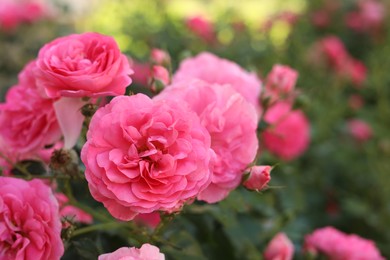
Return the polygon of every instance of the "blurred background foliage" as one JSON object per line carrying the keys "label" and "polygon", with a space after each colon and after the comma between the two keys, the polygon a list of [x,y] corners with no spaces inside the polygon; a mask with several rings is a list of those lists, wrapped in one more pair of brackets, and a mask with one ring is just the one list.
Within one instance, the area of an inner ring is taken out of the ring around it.
{"label": "blurred background foliage", "polygon": [[[17,81],[17,74],[27,61],[34,58],[42,45],[55,37],[73,32],[95,31],[114,36],[123,51],[135,60],[147,62],[151,48],[160,48],[170,53],[174,72],[182,58],[207,50],[234,61],[249,70],[256,71],[262,79],[276,63],[289,65],[299,72],[298,88],[301,92],[297,104],[308,114],[311,124],[311,144],[309,150],[300,158],[291,162],[282,162],[268,153],[263,153],[257,164],[277,165],[273,170],[270,188],[260,194],[240,188],[232,193],[227,199],[216,205],[195,204],[185,209],[163,232],[163,238],[158,245],[169,259],[263,259],[261,254],[269,241],[276,233],[283,231],[291,238],[296,248],[296,259],[303,258],[300,250],[305,235],[322,226],[331,225],[343,231],[354,233],[375,241],[384,256],[390,258],[390,72],[390,49],[389,18],[380,33],[374,37],[363,33],[356,33],[347,28],[341,20],[343,13],[354,8],[357,2],[352,0],[338,1],[341,5],[327,28],[313,27],[312,18],[313,11],[322,9],[326,1],[282,0],[228,0],[130,0],[93,1],[82,15],[72,16],[72,9],[62,7],[60,13],[67,19],[59,20],[53,18],[35,24],[23,25],[13,32],[0,32],[1,45],[0,78],[2,96],[8,87]],[[347,81],[336,76],[326,67],[314,66],[310,58],[310,49],[318,40],[327,35],[336,35],[342,39],[351,55],[364,62],[368,70],[366,80],[361,88],[357,88]],[[90,259],[99,252],[108,252],[129,243],[138,246],[130,237],[124,240],[111,231],[76,237],[64,259]],[[200,15],[206,18],[214,25],[216,38],[209,42],[193,34],[186,26],[186,19],[194,15]],[[352,118],[364,119],[373,129],[373,137],[364,143],[355,141],[347,131],[346,122]],[[352,109],[347,102],[353,93],[363,97],[364,105],[360,110]],[[277,15],[287,11],[298,15],[294,23],[279,19]],[[390,14],[389,4],[386,10]]]}

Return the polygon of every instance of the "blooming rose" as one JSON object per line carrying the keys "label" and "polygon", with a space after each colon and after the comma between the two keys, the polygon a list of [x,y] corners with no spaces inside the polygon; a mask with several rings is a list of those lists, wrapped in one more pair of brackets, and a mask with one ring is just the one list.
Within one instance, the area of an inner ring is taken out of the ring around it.
{"label": "blooming rose", "polygon": [[231,61],[217,57],[213,54],[206,52],[204,52],[194,57],[183,60],[180,64],[179,68],[173,76],[172,82],[176,83],[180,81],[186,81],[196,78],[211,83],[215,83],[223,85],[230,85],[238,92],[260,112],[259,98],[261,87],[261,82],[258,78],[255,73],[248,73],[235,63]]}
{"label": "blooming rose", "polygon": [[138,249],[134,247],[128,248],[130,247],[122,247],[111,253],[104,254],[99,256],[98,260],[122,260],[120,259],[126,260],[124,259],[133,260],[165,260],[165,258],[164,254],[160,253],[159,249],[155,246],[148,244],[143,244],[140,249]]}
{"label": "blooming rose", "polygon": [[45,88],[47,95],[52,98],[61,96],[72,97],[92,97],[112,95],[124,95],[127,86],[131,83],[130,73],[132,74],[127,58],[120,51],[115,40],[111,37],[95,33],[84,33],[82,34],[75,34],[58,38],[42,47],[38,54],[36,74],[37,80],[37,85]]}
{"label": "blooming rose", "polygon": [[264,256],[265,260],[291,260],[293,257],[294,251],[294,247],[292,243],[287,236],[283,233],[278,233],[270,242],[266,249],[264,253]]}
{"label": "blooming rose", "polygon": [[352,137],[356,139],[358,141],[363,142],[369,140],[372,136],[372,129],[370,125],[364,121],[359,119],[352,119],[347,122],[347,124],[348,130]]}
{"label": "blooming rose", "polygon": [[265,147],[272,153],[284,160],[291,160],[301,155],[307,148],[310,140],[309,123],[303,112],[299,110],[291,110],[291,105],[284,102],[279,102],[268,109],[265,115],[264,120],[271,126],[264,131],[262,135]]}
{"label": "blooming rose", "polygon": [[249,176],[248,178],[243,184],[247,189],[260,191],[266,187],[268,183],[271,179],[270,173],[273,167],[269,166],[254,166],[249,169]]}
{"label": "blooming rose", "polygon": [[52,260],[60,259],[64,251],[64,249],[61,238],[61,225],[58,204],[52,193],[51,189],[40,180],[27,181],[20,179],[5,177],[0,177],[0,259],[14,259],[18,260],[29,259]]}
{"label": "blooming rose", "polygon": [[34,67],[35,63],[31,61],[19,75],[19,84],[11,88],[7,93],[6,98],[6,102],[0,105],[0,134],[8,149],[18,152],[20,154],[35,154],[46,146],[53,144],[61,138],[61,131],[56,117],[53,105],[54,100],[42,97],[40,92],[31,76],[31,71]]}
{"label": "blooming rose", "polygon": [[362,260],[384,260],[379,251],[376,247],[373,241],[365,239],[353,234],[349,235],[342,232],[332,227],[326,227],[315,230],[312,234],[307,235],[305,238],[305,250],[314,254],[321,253],[332,259],[355,260],[357,259]]}
{"label": "blooming rose", "polygon": [[87,136],[87,141],[82,150],[81,158],[86,167],[86,176],[92,196],[103,204],[115,218],[123,220],[131,220],[139,213],[149,213],[157,210],[172,211],[179,209],[184,202],[197,196],[199,192],[206,188],[211,180],[210,162],[213,154],[210,148],[211,143],[209,133],[200,123],[199,118],[182,104],[166,101],[154,101],[141,94],[131,96],[122,96],[114,98],[109,104],[98,110],[92,118]]}
{"label": "blooming rose", "polygon": [[183,81],[167,87],[156,99],[169,99],[173,100],[177,103],[183,102],[188,104],[191,109],[197,113],[201,120],[202,125],[207,128],[211,136],[211,147],[216,154],[216,161],[211,184],[207,189],[200,193],[198,199],[211,203],[219,201],[225,198],[231,190],[237,187],[241,180],[244,170],[254,159],[257,152],[258,145],[258,141],[256,133],[257,125],[257,115],[253,106],[249,103],[236,91],[231,86],[227,85],[210,84],[199,80],[193,80],[189,82]]}

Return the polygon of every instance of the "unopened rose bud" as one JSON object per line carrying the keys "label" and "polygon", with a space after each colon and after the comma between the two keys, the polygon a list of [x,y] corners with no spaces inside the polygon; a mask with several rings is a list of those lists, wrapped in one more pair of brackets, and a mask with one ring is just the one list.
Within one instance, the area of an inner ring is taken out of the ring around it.
{"label": "unopened rose bud", "polygon": [[157,93],[161,91],[164,87],[170,83],[170,78],[169,71],[164,67],[162,66],[156,65],[152,67],[152,73],[153,83],[151,87],[153,91],[157,92]]}
{"label": "unopened rose bud", "polygon": [[249,169],[249,176],[243,183],[243,184],[247,189],[252,190],[260,191],[267,187],[267,185],[271,179],[270,173],[273,167],[269,166],[254,166]]}
{"label": "unopened rose bud", "polygon": [[170,57],[168,53],[160,49],[154,48],[151,52],[150,57],[153,63],[157,64],[158,65],[168,65],[170,62]]}

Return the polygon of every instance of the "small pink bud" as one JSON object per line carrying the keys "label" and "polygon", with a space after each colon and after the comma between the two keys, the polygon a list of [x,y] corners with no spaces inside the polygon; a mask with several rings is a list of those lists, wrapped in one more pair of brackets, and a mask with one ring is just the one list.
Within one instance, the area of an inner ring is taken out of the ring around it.
{"label": "small pink bud", "polygon": [[294,250],[293,244],[292,243],[287,236],[283,233],[278,233],[270,242],[266,249],[264,253],[264,259],[267,260],[291,260],[293,256]]}
{"label": "small pink bud", "polygon": [[348,130],[352,136],[354,138],[358,141],[363,142],[369,140],[372,136],[372,129],[370,125],[364,121],[359,119],[353,119],[347,122],[347,124]]}
{"label": "small pink bud", "polygon": [[170,57],[168,53],[160,49],[154,48],[151,52],[150,57],[152,61],[153,62],[158,65],[169,64],[170,62]]}
{"label": "small pink bud", "polygon": [[157,65],[156,65],[152,67],[152,76],[155,80],[159,80],[160,81],[166,85],[170,83],[170,76],[168,71],[165,67]]}
{"label": "small pink bud", "polygon": [[249,177],[243,184],[247,189],[251,190],[255,190],[259,191],[267,187],[268,182],[271,180],[270,171],[271,173],[272,167],[270,166],[254,166],[249,169]]}

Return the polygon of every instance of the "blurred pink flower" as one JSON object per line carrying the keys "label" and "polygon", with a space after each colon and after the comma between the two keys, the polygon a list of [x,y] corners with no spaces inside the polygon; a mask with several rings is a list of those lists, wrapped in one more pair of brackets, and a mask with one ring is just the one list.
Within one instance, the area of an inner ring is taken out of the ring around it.
{"label": "blurred pink flower", "polygon": [[349,235],[342,232],[332,227],[329,226],[315,230],[312,234],[306,235],[305,240],[305,246],[304,244],[305,251],[315,254],[321,253],[328,257],[331,260],[337,260],[341,259],[346,260],[384,260],[379,251],[376,247],[373,241],[365,239],[353,234]]}
{"label": "blurred pink flower", "polygon": [[53,260],[59,260],[64,252],[64,247],[61,238],[61,225],[58,204],[50,188],[44,184],[41,180],[33,180],[28,182],[24,180],[20,179],[5,177],[0,177],[0,227],[1,231],[0,242],[0,254],[1,259],[30,259]]}
{"label": "blurred pink flower", "polygon": [[130,68],[128,60],[125,55],[121,54],[118,45],[112,37],[96,33],[84,33],[82,34],[74,34],[58,38],[45,45],[40,49],[37,60],[37,67],[35,71],[38,86],[45,88],[46,94],[52,98],[61,97],[91,97],[124,95],[127,86],[132,82],[130,76],[133,72]]}
{"label": "blurred pink flower", "polygon": [[298,72],[288,66],[276,64],[273,67],[271,71],[267,77],[265,89],[265,96],[270,97],[273,102],[283,99],[287,99],[293,97],[294,97],[294,90],[298,77]]}
{"label": "blurred pink flower", "polygon": [[6,31],[11,31],[16,29],[20,24],[25,23],[31,23],[36,21],[46,16],[47,14],[47,8],[39,1],[30,0],[30,1],[0,0],[0,28]]}
{"label": "blurred pink flower", "polygon": [[249,176],[247,180],[243,182],[243,186],[244,186],[248,189],[253,190],[260,191],[267,187],[267,185],[271,179],[270,172],[271,174],[272,167],[270,166],[253,166],[247,171],[249,172]]}
{"label": "blurred pink flower", "polygon": [[164,65],[169,64],[171,59],[170,60],[170,55],[165,51],[160,49],[154,48],[151,51],[150,57],[151,61],[157,65]]}
{"label": "blurred pink flower", "polygon": [[61,131],[54,110],[54,100],[42,97],[41,93],[35,84],[35,82],[31,76],[31,72],[35,67],[35,62],[30,62],[19,75],[19,84],[9,89],[6,95],[6,102],[0,105],[0,134],[8,150],[21,154],[35,154],[46,146],[56,143],[61,137]]}
{"label": "blurred pink flower", "polygon": [[352,119],[347,122],[347,124],[348,130],[352,137],[356,139],[357,141],[362,142],[369,140],[372,136],[372,129],[370,125],[366,122],[362,120],[358,119]]}
{"label": "blurred pink flower", "polygon": [[294,247],[292,243],[287,236],[283,233],[278,233],[270,242],[267,247],[264,253],[264,259],[267,260],[291,260],[293,257],[294,251]]}
{"label": "blurred pink flower", "polygon": [[253,106],[249,103],[236,91],[230,85],[224,85],[212,84],[198,80],[181,81],[168,87],[155,98],[159,100],[164,99],[168,99],[183,105],[188,104],[191,109],[200,117],[202,125],[207,129],[211,136],[211,147],[216,154],[216,160],[211,184],[203,191],[199,194],[198,199],[212,203],[217,202],[225,198],[229,192],[238,186],[241,180],[244,170],[254,159],[256,155],[258,146],[258,141],[256,133],[257,125],[257,114]]}
{"label": "blurred pink flower", "polygon": [[263,132],[262,137],[266,150],[267,149],[272,153],[284,160],[292,160],[304,153],[308,146],[310,141],[310,126],[308,120],[302,111],[298,110],[291,110],[291,104],[284,102],[279,102],[269,108],[266,112],[264,119],[270,126]]}
{"label": "blurred pink flower", "polygon": [[156,228],[161,221],[161,219],[160,214],[157,212],[151,212],[153,213],[139,214],[134,218],[134,220],[136,223],[140,223],[148,226],[152,228]]}
{"label": "blurred pink flower", "polygon": [[115,98],[104,107],[99,109],[92,117],[87,135],[87,140],[81,152],[81,158],[86,168],[85,174],[92,196],[103,204],[114,217],[121,220],[130,220],[140,213],[150,213],[158,210],[170,212],[179,210],[184,203],[194,198],[210,184],[212,168],[211,160],[213,153],[210,147],[211,143],[210,136],[206,129],[202,126],[198,116],[180,103],[166,100],[160,101],[153,100],[141,94],[130,96],[120,96]]}
{"label": "blurred pink flower", "polygon": [[347,69],[347,74],[351,79],[354,84],[355,88],[356,87],[360,88],[366,79],[367,75],[367,69],[365,65],[360,61],[353,59],[352,58],[350,64]]}
{"label": "blurred pink flower", "polygon": [[238,92],[260,112],[259,97],[261,90],[262,83],[258,78],[255,73],[251,73],[244,70],[234,62],[221,58],[211,53],[203,52],[194,57],[188,58],[182,61],[178,69],[173,76],[172,82],[176,83],[180,81],[187,81],[191,79],[199,79],[209,83],[216,83],[222,85],[230,85]]}
{"label": "blurred pink flower", "polygon": [[132,79],[134,83],[144,86],[148,86],[149,84],[149,80],[151,77],[152,76],[151,65],[147,63],[141,63],[131,59],[130,62],[130,66],[134,73],[132,76]]}
{"label": "blurred pink flower", "polygon": [[320,42],[320,44],[324,53],[330,64],[336,71],[338,71],[345,67],[345,63],[349,63],[350,56],[344,44],[338,37],[334,36],[330,36],[323,38]]}
{"label": "blurred pink flower", "polygon": [[361,32],[366,32],[371,33],[377,30],[383,25],[385,17],[385,10],[386,12],[385,6],[381,2],[374,0],[360,0],[358,3],[358,10],[348,13],[345,18],[345,22],[348,27],[356,31]]}
{"label": "blurred pink flower", "polygon": [[186,19],[186,25],[188,29],[200,38],[204,40],[206,42],[211,43],[215,41],[216,39],[215,31],[214,26],[211,21],[208,20],[204,17],[199,15],[197,16],[190,17]]}
{"label": "blurred pink flower", "polygon": [[98,260],[126,260],[124,259],[133,260],[165,260],[165,258],[164,254],[160,253],[160,249],[155,246],[148,244],[143,244],[140,249],[138,249],[134,247],[128,248],[130,247],[122,247],[111,253],[103,254],[98,257]]}
{"label": "blurred pink flower", "polygon": [[325,28],[329,26],[331,21],[331,19],[330,15],[328,11],[324,9],[322,9],[312,13],[311,18],[311,20],[314,26],[321,28]]}
{"label": "blurred pink flower", "polygon": [[93,221],[93,219],[91,215],[76,207],[69,204],[68,205],[69,200],[64,193],[55,193],[55,196],[59,204],[60,210],[60,216],[69,218],[76,222],[87,224],[91,224]]}

